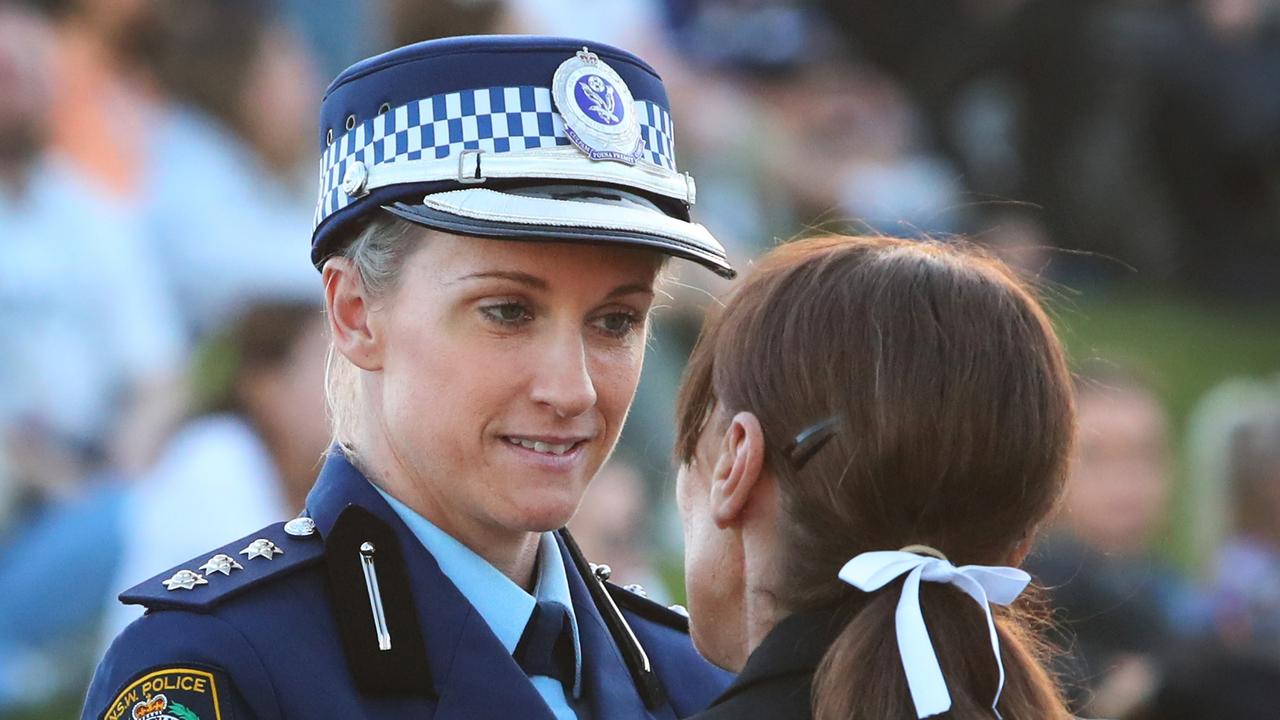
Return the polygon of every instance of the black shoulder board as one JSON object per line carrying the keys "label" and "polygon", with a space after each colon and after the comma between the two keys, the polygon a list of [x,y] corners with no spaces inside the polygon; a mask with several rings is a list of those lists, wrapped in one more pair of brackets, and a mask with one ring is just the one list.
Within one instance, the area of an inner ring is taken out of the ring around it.
{"label": "black shoulder board", "polygon": [[689,621],[687,615],[672,608],[679,606],[668,607],[653,601],[637,593],[606,581],[605,586],[615,603],[623,610],[648,620],[662,624],[685,633],[689,633]]}
{"label": "black shoulder board", "polygon": [[[320,561],[324,555],[324,544],[308,518],[301,518],[285,523],[277,523],[168,570],[125,591],[118,598],[125,604],[136,604],[158,609],[205,610],[260,584]],[[287,524],[296,535],[285,531]]]}

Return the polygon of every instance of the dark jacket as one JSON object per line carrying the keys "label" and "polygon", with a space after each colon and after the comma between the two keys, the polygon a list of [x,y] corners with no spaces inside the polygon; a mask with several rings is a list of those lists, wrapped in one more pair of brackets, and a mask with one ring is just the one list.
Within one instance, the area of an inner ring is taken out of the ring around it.
{"label": "dark jacket", "polygon": [[691,720],[808,720],[811,716],[811,686],[814,673],[823,656],[842,628],[842,614],[833,609],[821,609],[794,614],[779,622],[749,657],[742,671],[726,691],[705,711],[694,716]]}
{"label": "dark jacket", "polygon": [[[100,665],[89,690],[83,719],[282,720],[289,718],[405,718],[475,720],[552,719],[551,713],[529,680],[485,622],[373,486],[341,454],[329,458],[307,501],[308,520],[277,524],[158,576],[121,595],[123,601],[145,605],[149,611],[117,638]],[[559,535],[582,646],[584,696],[592,720],[627,719],[674,720],[704,708],[727,684],[729,677],[696,655],[681,616],[619,588],[605,587],[565,534]],[[376,580],[390,635],[388,647],[380,648],[361,548],[375,546]],[[240,562],[227,573],[209,569],[221,554]],[[204,573],[193,587],[169,589],[175,575],[184,570],[178,578],[190,586],[195,572]]]}

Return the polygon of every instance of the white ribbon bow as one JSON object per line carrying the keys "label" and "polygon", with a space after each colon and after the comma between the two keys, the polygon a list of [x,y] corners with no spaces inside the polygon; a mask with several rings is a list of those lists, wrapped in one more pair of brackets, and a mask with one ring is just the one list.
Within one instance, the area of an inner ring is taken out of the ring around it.
{"label": "white ribbon bow", "polygon": [[999,719],[997,708],[1005,677],[990,603],[1009,605],[1025,588],[1032,578],[1025,572],[1015,568],[968,565],[958,568],[946,560],[903,551],[875,551],[861,554],[848,561],[838,573],[841,580],[866,592],[873,592],[906,573],[910,573],[904,583],[895,614],[895,627],[899,651],[911,695],[919,718],[926,718],[950,710],[951,699],[920,609],[919,586],[921,581],[951,584],[965,592],[981,606],[985,615],[992,647],[999,671],[999,679],[992,708]]}

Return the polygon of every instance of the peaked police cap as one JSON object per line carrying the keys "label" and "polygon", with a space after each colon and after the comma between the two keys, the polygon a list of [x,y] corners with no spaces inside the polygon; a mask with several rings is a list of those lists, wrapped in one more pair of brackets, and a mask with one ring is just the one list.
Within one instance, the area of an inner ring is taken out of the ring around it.
{"label": "peaked police cap", "polygon": [[413,223],[457,234],[513,240],[606,243],[645,247],[697,262],[728,278],[735,275],[722,246],[704,227],[688,219],[696,193],[693,178],[677,171],[670,107],[661,78],[646,62],[626,51],[590,41],[535,36],[480,36],[441,39],[410,45],[361,61],[341,73],[326,90],[321,109],[319,143],[321,151],[320,184],[312,243],[312,262],[318,267],[352,238],[355,230],[376,213],[387,211]]}

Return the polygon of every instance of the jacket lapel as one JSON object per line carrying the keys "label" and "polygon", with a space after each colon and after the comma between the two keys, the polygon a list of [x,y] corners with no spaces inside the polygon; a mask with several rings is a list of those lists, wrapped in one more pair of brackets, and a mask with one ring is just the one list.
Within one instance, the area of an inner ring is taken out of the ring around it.
{"label": "jacket lapel", "polygon": [[[434,719],[439,720],[506,720],[512,717],[555,720],[544,701],[479,614],[440,569],[436,561],[365,478],[337,451],[333,450],[308,498],[307,507],[323,538],[327,536],[344,509],[351,505],[363,508],[394,532],[409,577],[408,589],[417,614],[429,669],[423,682],[430,682],[438,698]],[[340,623],[357,623],[373,632],[368,614],[352,618],[338,617]],[[381,593],[403,592],[407,589],[383,582]],[[390,627],[394,647],[395,627]]]}
{"label": "jacket lapel", "polygon": [[574,606],[583,658],[583,689],[594,718],[647,718],[653,720],[677,720],[669,702],[654,711],[648,710],[638,692],[623,658],[590,595],[583,579],[573,564],[561,538],[557,536]]}

